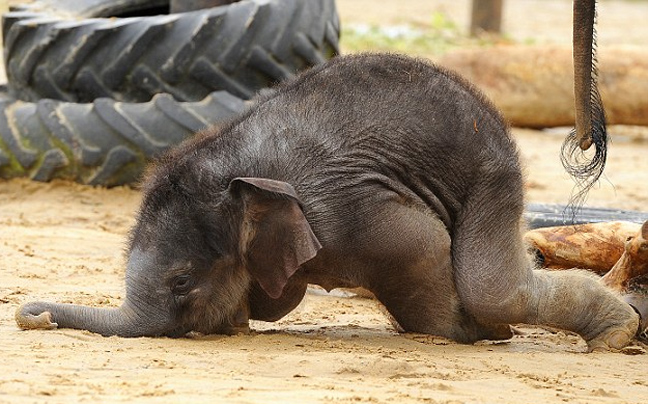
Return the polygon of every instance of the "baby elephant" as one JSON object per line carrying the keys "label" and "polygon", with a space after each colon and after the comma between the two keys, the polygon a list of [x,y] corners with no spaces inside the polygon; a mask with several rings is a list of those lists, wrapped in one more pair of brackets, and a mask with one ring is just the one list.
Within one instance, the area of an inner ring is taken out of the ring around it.
{"label": "baby elephant", "polygon": [[300,304],[309,282],[326,288],[363,287],[371,291],[406,331],[433,334],[468,343],[483,339],[502,339],[511,337],[510,324],[520,323],[546,325],[579,333],[593,349],[620,349],[637,333],[639,317],[631,307],[584,273],[535,270],[522,241],[523,177],[515,144],[500,114],[473,86],[451,73],[420,60],[394,55],[370,54],[336,58],[260,96],[246,113],[221,128],[209,130],[171,151],[152,168],[143,186],[143,201],[131,235],[126,273],[126,298],[120,308],[99,308],[39,302],[24,304],[15,315],[21,328],[81,328],[105,335],[134,336],[182,336],[189,332],[220,333],[252,320],[276,321]]}

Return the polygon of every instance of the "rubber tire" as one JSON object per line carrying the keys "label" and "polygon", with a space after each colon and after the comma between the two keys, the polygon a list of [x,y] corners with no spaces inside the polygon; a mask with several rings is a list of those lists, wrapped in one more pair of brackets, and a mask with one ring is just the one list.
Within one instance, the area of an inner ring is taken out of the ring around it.
{"label": "rubber tire", "polygon": [[167,13],[170,8],[170,0],[33,0],[28,2],[13,5],[9,8],[11,12],[23,12],[43,14],[58,16],[65,18],[100,18],[154,15],[154,13]]}
{"label": "rubber tire", "polygon": [[249,99],[258,91],[337,54],[340,27],[334,0],[244,0],[230,5],[177,14],[123,18],[93,18],[120,11],[133,10],[147,2],[140,0],[91,0],[73,1],[36,0],[31,6],[7,13],[3,17],[5,62],[10,94],[18,99],[35,102],[43,98],[85,103],[101,97],[107,97],[126,102],[146,102],[156,93],[167,92],[179,101],[197,101],[216,91],[225,90],[242,99]]}
{"label": "rubber tire", "polygon": [[565,205],[545,204],[527,204],[524,216],[529,229],[533,229],[537,228],[601,222],[616,221],[627,221],[641,224],[648,220],[648,212],[634,211],[627,211],[615,209],[583,207],[573,217],[569,210]]}
{"label": "rubber tire", "polygon": [[148,161],[203,128],[224,122],[242,111],[246,102],[225,92],[214,92],[199,102],[178,102],[167,94],[158,94],[148,103],[122,103],[103,97],[87,104],[71,103],[46,99],[33,103],[7,99],[0,101],[0,178],[25,177],[40,181],[47,181],[57,178],[69,179],[85,184],[111,186],[133,183],[139,179]]}

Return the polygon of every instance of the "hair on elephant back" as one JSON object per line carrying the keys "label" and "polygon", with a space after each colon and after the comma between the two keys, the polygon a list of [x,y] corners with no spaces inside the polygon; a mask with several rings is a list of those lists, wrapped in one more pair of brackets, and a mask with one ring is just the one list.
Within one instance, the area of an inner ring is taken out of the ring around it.
{"label": "hair on elephant back", "polygon": [[106,335],[157,335],[182,336],[188,332],[223,333],[244,329],[249,319],[276,321],[300,304],[309,283],[329,289],[360,286],[372,292],[404,330],[444,336],[463,343],[511,337],[510,324],[522,323],[548,325],[579,333],[593,349],[621,349],[637,332],[639,318],[632,308],[594,279],[576,271],[559,274],[535,269],[522,240],[523,180],[516,146],[500,113],[474,87],[455,74],[421,60],[392,54],[368,54],[335,58],[259,96],[249,110],[219,129],[213,128],[174,149],[153,167],[143,187],[143,202],[131,235],[126,277],[126,299],[120,308],[102,309],[42,302],[24,304],[16,314],[23,328],[58,327],[82,328]]}

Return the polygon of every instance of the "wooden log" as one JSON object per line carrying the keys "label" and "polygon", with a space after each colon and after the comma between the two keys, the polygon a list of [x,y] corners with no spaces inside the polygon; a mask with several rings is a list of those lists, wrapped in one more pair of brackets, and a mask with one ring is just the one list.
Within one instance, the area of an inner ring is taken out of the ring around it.
{"label": "wooden log", "polygon": [[624,253],[608,273],[604,275],[601,281],[607,286],[620,291],[627,289],[629,280],[648,273],[648,221],[646,221],[638,232],[624,243]]}
{"label": "wooden log", "polygon": [[[458,72],[482,89],[503,113],[513,126],[539,128],[574,125],[574,109],[572,53],[570,46],[496,46],[494,47],[454,51],[437,60],[440,64]],[[631,47],[603,48],[598,49],[599,69],[599,86],[609,124],[648,126],[648,52],[647,48]]]}
{"label": "wooden log", "polygon": [[599,274],[606,274],[624,254],[624,244],[629,237],[635,236],[642,226],[636,223],[617,221],[615,222],[608,222],[584,224],[572,226],[561,226],[541,228],[529,231],[525,234],[525,240],[542,258],[543,266],[553,269],[563,269],[580,268],[590,270]]}

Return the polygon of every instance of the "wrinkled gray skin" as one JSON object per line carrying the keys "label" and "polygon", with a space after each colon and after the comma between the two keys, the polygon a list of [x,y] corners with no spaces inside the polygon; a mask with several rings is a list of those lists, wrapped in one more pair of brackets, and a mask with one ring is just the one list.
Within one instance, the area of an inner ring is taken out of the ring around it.
{"label": "wrinkled gray skin", "polygon": [[577,332],[595,349],[619,348],[627,344],[637,331],[638,317],[633,310],[591,277],[577,272],[548,272],[534,269],[522,242],[523,180],[516,147],[498,111],[470,85],[449,72],[409,58],[386,55],[339,57],[264,95],[247,113],[220,131],[212,130],[176,149],[152,170],[143,188],[144,199],[132,234],[126,277],[126,299],[119,309],[102,309],[46,303],[27,303],[16,313],[20,324],[46,312],[51,313],[48,324],[89,330],[105,335],[138,336],[181,336],[188,332],[222,333],[250,318],[274,322],[292,310],[302,300],[308,282],[328,288],[360,286],[372,291],[405,330],[444,336],[462,342],[511,337],[510,324],[521,323],[546,325]]}

